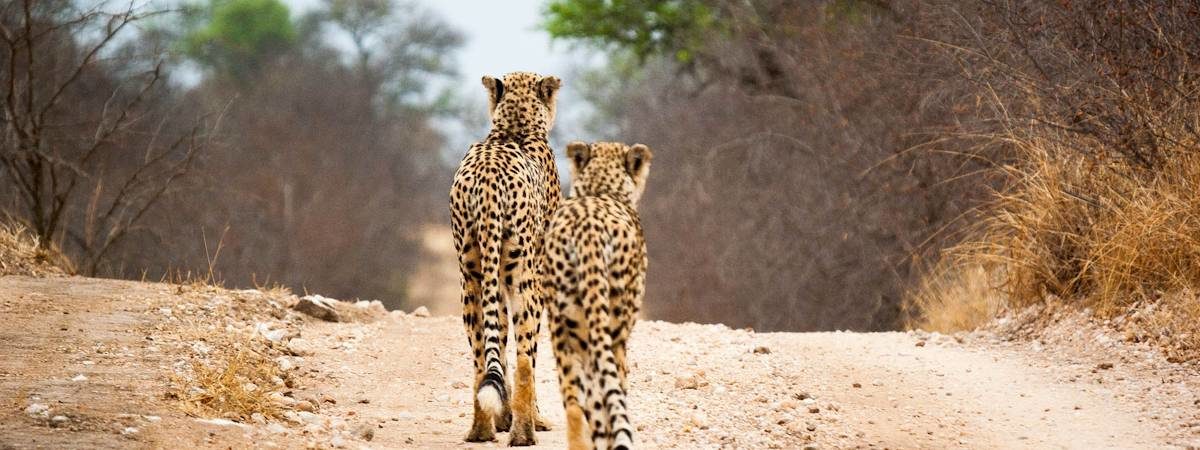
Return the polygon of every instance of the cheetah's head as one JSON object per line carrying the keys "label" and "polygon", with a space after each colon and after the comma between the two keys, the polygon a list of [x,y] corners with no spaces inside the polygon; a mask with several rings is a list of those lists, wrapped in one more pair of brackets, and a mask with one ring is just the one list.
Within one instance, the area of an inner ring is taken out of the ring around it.
{"label": "cheetah's head", "polygon": [[562,81],[554,76],[542,76],[529,72],[513,72],[504,76],[502,80],[487,76],[482,77],[483,85],[487,88],[489,95],[489,111],[493,129],[507,131],[517,135],[540,134],[548,134],[554,123],[556,110],[556,96]]}
{"label": "cheetah's head", "polygon": [[572,196],[586,196],[608,194],[627,201],[635,208],[643,192],[653,152],[644,144],[636,144],[629,146],[623,143],[597,142],[590,145],[577,140],[567,145],[567,155],[571,162],[572,185],[571,190]]}

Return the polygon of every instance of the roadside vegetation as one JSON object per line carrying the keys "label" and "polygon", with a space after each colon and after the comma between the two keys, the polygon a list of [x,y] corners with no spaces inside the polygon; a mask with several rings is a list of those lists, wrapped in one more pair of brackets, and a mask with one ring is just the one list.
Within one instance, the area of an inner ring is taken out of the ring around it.
{"label": "roadside vegetation", "polygon": [[[652,312],[766,328],[889,328],[905,326],[947,331],[975,328],[1008,311],[1033,306],[1064,305],[1091,312],[1126,331],[1127,340],[1159,340],[1178,360],[1194,353],[1200,279],[1200,158],[1200,7],[1190,2],[1057,2],[825,1],[796,6],[794,2],[697,0],[658,3],[641,15],[617,14],[607,2],[555,1],[546,9],[546,27],[554,36],[602,49],[617,68],[631,72],[613,80],[595,72],[599,131],[654,145],[663,162],[661,188],[646,196],[652,259],[672,262],[656,265],[651,298],[690,300],[650,304]],[[664,237],[705,245],[677,247]]]}

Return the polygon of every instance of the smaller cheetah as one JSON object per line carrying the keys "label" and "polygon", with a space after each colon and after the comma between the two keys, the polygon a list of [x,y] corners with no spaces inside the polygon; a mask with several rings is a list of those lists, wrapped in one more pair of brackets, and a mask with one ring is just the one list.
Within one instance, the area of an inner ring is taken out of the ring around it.
{"label": "smaller cheetah", "polygon": [[[545,280],[551,330],[563,401],[567,416],[569,449],[630,449],[633,441],[633,428],[626,412],[626,344],[642,302],[647,264],[646,247],[636,205],[644,189],[652,155],[649,147],[639,144],[629,146],[619,143],[594,143],[572,142],[566,147],[572,174],[571,197],[553,215],[545,239],[548,276]],[[590,441],[585,435],[590,423]]]}

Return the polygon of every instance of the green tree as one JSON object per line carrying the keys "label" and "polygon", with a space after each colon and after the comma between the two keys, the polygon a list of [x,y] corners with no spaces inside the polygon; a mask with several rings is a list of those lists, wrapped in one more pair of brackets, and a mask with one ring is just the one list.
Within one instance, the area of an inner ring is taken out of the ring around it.
{"label": "green tree", "polygon": [[583,40],[598,46],[631,50],[641,61],[652,55],[669,54],[682,62],[690,62],[704,43],[704,38],[718,26],[717,11],[701,2],[693,0],[551,0],[543,11],[544,19],[543,26],[554,38]]}
{"label": "green tree", "polygon": [[278,0],[213,0],[202,10],[199,24],[184,37],[185,53],[223,76],[229,76],[238,80],[246,80],[291,48],[296,41],[297,34],[286,6]]}

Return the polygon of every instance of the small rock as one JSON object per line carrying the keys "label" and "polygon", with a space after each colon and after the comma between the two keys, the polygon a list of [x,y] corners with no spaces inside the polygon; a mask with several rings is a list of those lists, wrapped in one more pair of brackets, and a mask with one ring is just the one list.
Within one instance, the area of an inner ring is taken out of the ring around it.
{"label": "small rock", "polygon": [[295,408],[298,402],[294,399],[290,397],[285,396],[278,392],[273,392],[268,396],[271,400],[283,406],[288,407]]}
{"label": "small rock", "polygon": [[78,382],[87,381],[88,377],[82,374],[77,374],[75,377],[71,378],[71,381]]}
{"label": "small rock", "polygon": [[690,420],[691,424],[697,428],[702,429],[707,429],[709,426],[709,422],[707,416],[702,412],[697,411],[691,416]]}
{"label": "small rock", "polygon": [[372,440],[375,434],[375,425],[368,423],[363,423],[354,430],[354,435],[358,438],[368,441]]}
{"label": "small rock", "polygon": [[423,318],[430,317],[430,313],[428,309],[424,306],[420,306],[414,310],[411,314],[416,317],[421,317]]}
{"label": "small rock", "polygon": [[920,340],[915,343],[916,348],[917,347],[923,347],[926,345],[926,341],[922,340]]}
{"label": "small rock", "polygon": [[805,392],[798,392],[800,393],[795,393],[793,394],[793,398],[797,400],[805,400],[813,397],[809,393]]}
{"label": "small rock", "polygon": [[754,354],[769,354],[772,352],[771,351],[768,347],[764,346],[757,346],[753,351]]}
{"label": "small rock", "polygon": [[319,424],[321,421],[321,417],[318,415],[311,412],[302,411],[297,413],[297,416],[300,422],[306,424]]}
{"label": "small rock", "polygon": [[461,381],[455,381],[451,386],[452,388],[457,389],[464,389],[468,387],[469,386],[465,383]]}
{"label": "small rock", "polygon": [[360,404],[368,404],[372,401],[370,399],[366,398],[361,398],[363,399],[359,399],[358,402]]}
{"label": "small rock", "polygon": [[134,427],[125,427],[121,432],[122,435],[129,435],[136,434],[140,431],[138,428]]}
{"label": "small rock", "polygon": [[338,300],[332,299],[318,295],[310,295],[302,297],[292,309],[318,319],[333,322],[337,322],[341,321],[335,306]]}
{"label": "small rock", "polygon": [[862,387],[861,383],[856,382],[852,384],[853,389],[854,388],[860,388]]}
{"label": "small rock", "polygon": [[820,412],[820,408],[817,406],[813,405],[808,407],[808,412],[811,413],[815,414]]}
{"label": "small rock", "polygon": [[1096,368],[1100,370],[1107,370],[1113,368],[1113,363],[1109,362],[1104,362],[1097,365]]}
{"label": "small rock", "polygon": [[274,324],[261,322],[256,324],[256,331],[267,340],[271,342],[280,342],[287,336],[288,330],[282,327],[271,329]]}
{"label": "small rock", "polygon": [[311,413],[316,412],[317,408],[316,406],[306,400],[302,400],[295,403],[293,407],[296,410],[302,410],[302,412],[306,412]]}
{"label": "small rock", "polygon": [[53,427],[60,427],[65,426],[69,422],[69,418],[65,416],[61,415],[56,415],[50,419],[50,425]]}
{"label": "small rock", "polygon": [[344,438],[340,435],[335,435],[329,442],[329,446],[336,448],[345,448],[347,443]]}
{"label": "small rock", "polygon": [[296,367],[292,360],[285,356],[281,356],[275,359],[275,360],[280,370],[286,372],[291,370]]}
{"label": "small rock", "polygon": [[198,418],[194,421],[201,423],[212,425],[225,427],[229,427],[248,428],[248,426],[244,424],[227,419],[223,418],[216,418],[208,419]]}
{"label": "small rock", "polygon": [[32,417],[40,417],[44,418],[49,416],[49,411],[50,409],[47,405],[39,403],[32,403],[24,409],[24,413]]}
{"label": "small rock", "polygon": [[692,374],[690,375],[685,375],[677,376],[674,384],[676,389],[697,389],[708,384],[702,380],[702,376],[698,374]]}
{"label": "small rock", "polygon": [[331,395],[327,394],[321,394],[320,397],[321,402],[324,403],[336,404],[338,402]]}

